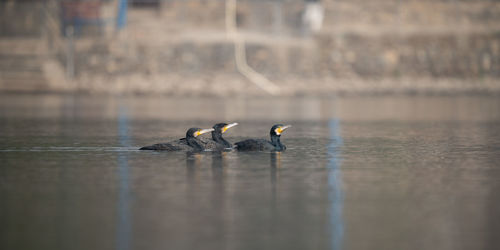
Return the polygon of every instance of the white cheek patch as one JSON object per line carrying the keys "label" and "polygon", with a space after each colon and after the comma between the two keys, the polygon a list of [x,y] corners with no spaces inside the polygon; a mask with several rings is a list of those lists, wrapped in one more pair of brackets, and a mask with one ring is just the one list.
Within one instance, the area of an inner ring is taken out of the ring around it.
{"label": "white cheek patch", "polygon": [[282,134],[279,132],[279,128],[277,128],[276,130],[275,128],[275,133],[278,135]]}

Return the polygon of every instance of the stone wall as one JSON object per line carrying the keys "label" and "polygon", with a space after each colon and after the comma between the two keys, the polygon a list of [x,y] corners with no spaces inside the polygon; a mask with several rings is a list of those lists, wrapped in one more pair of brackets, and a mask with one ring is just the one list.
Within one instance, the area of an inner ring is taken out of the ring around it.
{"label": "stone wall", "polygon": [[[311,77],[404,77],[498,77],[500,73],[500,3],[496,1],[448,1],[382,0],[365,1],[351,0],[324,0],[325,20],[323,31],[317,35],[302,35],[300,18],[304,7],[304,0],[276,1],[259,1],[239,0],[238,5],[238,27],[248,40],[246,49],[249,65],[271,78],[279,78],[284,76]],[[120,61],[125,69],[117,72],[128,71],[128,67],[145,72],[179,73],[184,74],[235,73],[233,45],[224,35],[224,0],[209,1],[203,0],[175,1],[164,1],[160,11],[153,15],[130,13],[127,42],[130,52],[129,59],[110,58],[106,61],[93,58],[93,62]],[[83,61],[79,63],[80,67],[94,64]],[[103,56],[100,50],[95,50],[96,56]],[[80,54],[92,54],[91,50]]]}
{"label": "stone wall", "polygon": [[473,77],[500,77],[500,32],[497,33],[480,33],[458,34],[443,33],[435,34],[414,34],[403,36],[395,34],[374,37],[355,34],[348,34],[341,36],[326,34],[318,38],[321,50],[320,69],[323,73],[328,73],[336,75],[341,75],[347,73],[367,77],[396,77],[400,76],[415,77],[450,77],[454,78]]}
{"label": "stone wall", "polygon": [[[308,41],[284,41],[279,39],[263,42],[253,41],[246,43],[246,52],[249,65],[259,72],[271,78],[292,77],[306,78],[311,77],[359,77],[363,78],[396,77],[442,77],[451,78],[500,77],[500,33],[482,34],[415,34],[404,36],[393,35],[377,36],[367,36],[359,34],[346,34],[342,35],[322,34]],[[234,45],[229,41],[224,41],[224,34],[220,34],[221,41],[199,41],[188,39],[160,45],[149,45],[141,43],[129,44],[125,41],[120,41],[129,45],[120,51],[120,42],[110,43],[106,40],[99,42],[91,42],[77,41],[76,64],[76,77],[82,72],[110,75],[134,73],[147,74],[180,74],[197,75],[232,74],[237,73],[234,61]]]}
{"label": "stone wall", "polygon": [[4,2],[0,2],[0,37],[36,37],[41,36],[44,28],[44,17],[45,13],[44,8],[44,4],[40,2],[22,2],[18,3],[14,1],[8,1]]}
{"label": "stone wall", "polygon": [[[257,71],[295,93],[306,93],[310,90],[321,91],[322,89],[356,91],[361,89],[373,90],[383,85],[385,90],[420,88],[424,86],[431,89],[434,82],[446,82],[438,88],[444,89],[456,86],[469,90],[478,88],[477,82],[488,82],[488,89],[500,89],[500,2],[484,0],[478,1],[454,0],[419,1],[413,0],[324,0],[325,14],[323,29],[315,34],[304,32],[301,20],[304,4],[303,0],[238,0],[237,21],[240,33],[244,39],[248,64]],[[127,28],[119,32],[108,32],[104,35],[83,36],[75,38],[74,44],[75,74],[73,79],[67,79],[73,89],[86,91],[178,93],[195,93],[204,86],[211,86],[213,94],[224,83],[230,82],[227,93],[236,93],[244,87],[253,85],[238,72],[235,62],[234,45],[225,32],[225,0],[167,0],[162,2],[161,8],[129,8]],[[68,42],[64,37],[49,54],[58,60],[62,73],[67,64]]]}

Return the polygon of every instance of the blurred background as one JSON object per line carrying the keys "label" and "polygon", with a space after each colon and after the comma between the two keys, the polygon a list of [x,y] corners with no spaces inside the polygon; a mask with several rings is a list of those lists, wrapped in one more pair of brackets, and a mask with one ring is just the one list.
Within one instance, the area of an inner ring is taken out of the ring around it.
{"label": "blurred background", "polygon": [[351,0],[91,0],[8,0],[0,2],[0,91],[84,92],[122,94],[127,93],[183,95],[210,95],[225,96],[237,93],[256,95],[270,94],[285,95],[352,93],[415,93],[498,92],[500,88],[500,2],[491,0],[375,0],[369,1]]}
{"label": "blurred background", "polygon": [[[79,0],[0,0],[0,249],[202,249],[206,250],[261,249],[363,249],[446,249],[500,249],[500,0]],[[292,124],[280,138],[287,147],[286,152],[150,152],[137,149],[142,146],[179,139],[192,127],[209,128],[218,122],[240,123],[223,135],[231,143],[250,138],[267,138],[272,124]]]}

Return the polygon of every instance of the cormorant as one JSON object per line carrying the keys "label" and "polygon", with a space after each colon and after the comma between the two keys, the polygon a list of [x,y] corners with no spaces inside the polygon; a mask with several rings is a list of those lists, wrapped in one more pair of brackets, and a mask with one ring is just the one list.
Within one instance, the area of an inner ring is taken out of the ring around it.
{"label": "cormorant", "polygon": [[[203,144],[206,150],[220,151],[223,150],[228,149],[232,149],[233,145],[223,138],[222,135],[224,133],[230,128],[235,126],[239,124],[237,123],[233,123],[229,124],[223,123],[218,123],[213,126],[212,136],[212,140],[204,138],[200,138],[200,140]],[[176,141],[175,142],[179,144],[184,145],[186,144],[185,138]]]}
{"label": "cormorant", "polygon": [[280,136],[282,132],[292,125],[287,125],[285,126],[281,124],[277,124],[272,127],[270,131],[270,135],[271,141],[269,141],[262,139],[250,139],[242,141],[235,143],[236,147],[239,151],[284,151],[287,147],[280,142]]}
{"label": "cormorant", "polygon": [[213,127],[209,129],[194,128],[190,128],[186,133],[186,137],[184,138],[185,144],[179,143],[179,140],[174,141],[167,143],[162,143],[156,144],[149,146],[141,147],[140,150],[153,150],[176,151],[187,150],[202,151],[206,149],[204,143],[196,136],[209,132],[214,131]]}

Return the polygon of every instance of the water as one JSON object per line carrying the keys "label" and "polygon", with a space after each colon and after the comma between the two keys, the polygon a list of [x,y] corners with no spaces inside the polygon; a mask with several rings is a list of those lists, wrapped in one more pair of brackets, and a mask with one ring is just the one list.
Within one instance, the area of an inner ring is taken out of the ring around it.
{"label": "water", "polygon": [[[0,249],[498,249],[500,230],[500,99],[493,96],[412,97],[276,98],[189,99],[150,97],[122,98],[46,95],[1,95],[0,103]],[[252,152],[205,152],[196,154],[137,151],[137,147],[181,137],[190,126],[210,127],[220,121],[241,123],[225,135],[232,142],[251,137],[267,137],[271,125],[278,122],[294,125],[281,136],[288,149],[282,153]]]}

